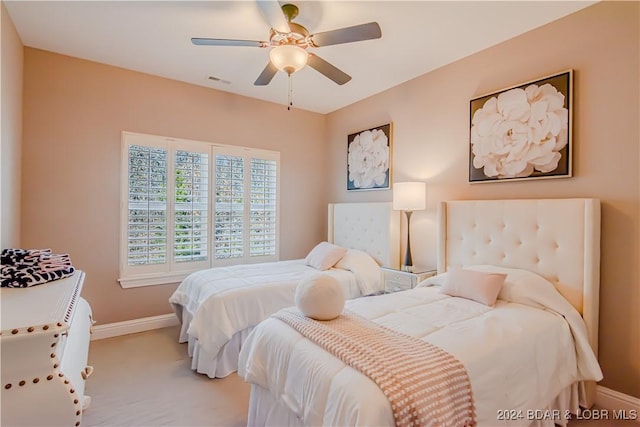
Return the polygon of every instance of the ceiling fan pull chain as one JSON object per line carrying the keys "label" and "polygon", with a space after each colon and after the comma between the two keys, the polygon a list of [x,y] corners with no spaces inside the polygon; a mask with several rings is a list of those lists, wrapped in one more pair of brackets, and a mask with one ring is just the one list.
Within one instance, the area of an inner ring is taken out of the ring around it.
{"label": "ceiling fan pull chain", "polygon": [[290,111],[293,104],[292,101],[292,75],[290,72],[288,75],[288,110]]}

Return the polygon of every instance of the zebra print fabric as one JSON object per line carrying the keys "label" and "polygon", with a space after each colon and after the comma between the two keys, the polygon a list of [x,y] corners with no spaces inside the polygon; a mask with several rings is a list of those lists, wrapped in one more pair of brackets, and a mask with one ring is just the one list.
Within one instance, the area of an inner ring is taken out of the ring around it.
{"label": "zebra print fabric", "polygon": [[0,273],[0,286],[11,288],[22,288],[34,286],[68,277],[74,273],[75,269],[72,265],[68,254],[52,254],[50,249],[23,249],[10,248],[3,249],[0,255],[1,266]]}

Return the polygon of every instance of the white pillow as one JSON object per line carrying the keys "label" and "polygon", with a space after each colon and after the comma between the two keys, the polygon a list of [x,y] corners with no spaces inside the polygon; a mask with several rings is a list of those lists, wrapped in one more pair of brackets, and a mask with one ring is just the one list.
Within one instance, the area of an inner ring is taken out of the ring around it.
{"label": "white pillow", "polygon": [[503,267],[491,265],[474,265],[465,268],[470,270],[506,274],[507,276],[504,284],[499,294],[498,298],[504,301],[521,303],[535,307],[543,308],[546,306],[538,301],[538,294],[541,292],[545,294],[548,293],[557,294],[561,296],[553,284],[543,277],[535,273],[526,270]]}
{"label": "white pillow", "polygon": [[328,274],[322,274],[318,273],[309,275],[301,280],[296,289],[295,296],[295,303],[299,310],[306,316],[316,320],[330,320],[339,316],[344,308],[345,302],[344,292],[342,286],[338,280]]}
{"label": "white pillow", "polygon": [[380,272],[379,265],[370,255],[363,251],[352,249],[348,249],[346,253],[338,262],[334,267],[354,272],[358,285],[362,295],[368,295],[377,293],[383,290]]}
{"label": "white pillow", "polygon": [[442,285],[441,292],[447,295],[461,297],[479,302],[488,306],[494,306],[497,298],[508,275],[504,273],[484,272],[454,268],[448,272]]}
{"label": "white pillow", "polygon": [[327,270],[334,266],[346,253],[348,249],[326,242],[326,241],[318,244],[312,249],[305,259],[307,265],[320,270]]}

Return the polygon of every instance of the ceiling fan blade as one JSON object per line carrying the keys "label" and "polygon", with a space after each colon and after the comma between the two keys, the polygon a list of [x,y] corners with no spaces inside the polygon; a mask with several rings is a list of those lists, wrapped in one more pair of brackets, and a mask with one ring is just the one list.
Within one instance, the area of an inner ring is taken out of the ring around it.
{"label": "ceiling fan blade", "polygon": [[309,38],[313,46],[319,47],[354,42],[373,39],[381,38],[382,34],[379,24],[374,22],[358,25],[320,33],[312,34]]}
{"label": "ceiling fan blade", "polygon": [[327,77],[339,85],[343,85],[351,80],[351,76],[345,73],[328,62],[314,54],[309,53],[308,60],[308,65]]}
{"label": "ceiling fan blade", "polygon": [[217,46],[238,46],[261,47],[266,47],[269,45],[268,42],[261,41],[245,40],[222,39],[202,38],[192,38],[191,40],[194,45]]}
{"label": "ceiling fan blade", "polygon": [[288,33],[291,31],[286,17],[283,12],[279,3],[275,0],[257,0],[258,5],[262,12],[268,24],[273,28],[278,31],[282,33]]}
{"label": "ceiling fan blade", "polygon": [[267,65],[254,83],[257,86],[261,86],[268,85],[276,74],[278,70],[273,64],[269,61]]}

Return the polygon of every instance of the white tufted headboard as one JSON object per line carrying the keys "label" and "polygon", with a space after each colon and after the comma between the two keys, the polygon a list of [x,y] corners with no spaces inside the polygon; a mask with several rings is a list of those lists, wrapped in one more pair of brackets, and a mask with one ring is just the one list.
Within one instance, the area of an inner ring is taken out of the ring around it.
{"label": "white tufted headboard", "polygon": [[328,241],[337,245],[349,248],[361,250],[371,255],[380,265],[395,268],[399,268],[400,248],[399,232],[400,226],[400,218],[399,211],[394,211],[390,202],[382,202],[378,203],[346,203],[328,204]]}
{"label": "white tufted headboard", "polygon": [[439,212],[438,272],[442,273],[452,267],[486,264],[529,270],[543,276],[553,283],[558,290],[582,315],[588,330],[590,343],[597,356],[598,345],[599,276],[600,266],[600,202],[596,199],[533,199],[529,200],[494,200],[441,202]]}

